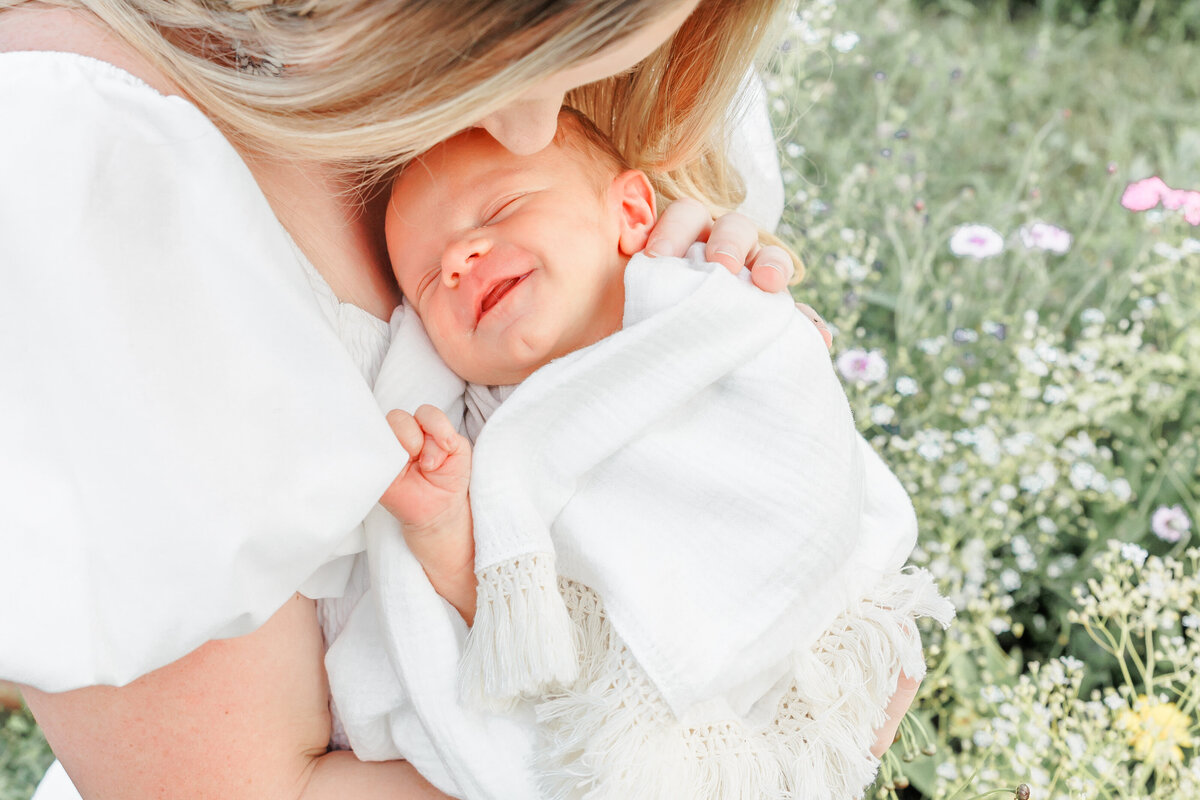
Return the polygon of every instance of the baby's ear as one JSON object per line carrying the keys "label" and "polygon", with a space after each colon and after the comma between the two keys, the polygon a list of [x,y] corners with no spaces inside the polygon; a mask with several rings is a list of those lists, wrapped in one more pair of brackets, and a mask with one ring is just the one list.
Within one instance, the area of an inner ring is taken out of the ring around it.
{"label": "baby's ear", "polygon": [[615,204],[620,227],[619,249],[622,255],[628,257],[644,249],[656,220],[655,194],[647,176],[639,170],[631,169],[623,172],[614,179],[609,190],[610,201]]}

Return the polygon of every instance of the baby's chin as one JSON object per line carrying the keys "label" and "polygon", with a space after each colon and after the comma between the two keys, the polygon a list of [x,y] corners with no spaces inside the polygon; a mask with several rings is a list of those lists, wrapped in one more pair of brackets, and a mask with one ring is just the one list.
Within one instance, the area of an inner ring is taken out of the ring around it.
{"label": "baby's chin", "polygon": [[459,359],[442,354],[443,359],[458,376],[471,383],[493,386],[512,385],[523,381],[552,359],[547,358],[538,360],[522,359],[513,359],[494,357],[482,363],[478,361]]}

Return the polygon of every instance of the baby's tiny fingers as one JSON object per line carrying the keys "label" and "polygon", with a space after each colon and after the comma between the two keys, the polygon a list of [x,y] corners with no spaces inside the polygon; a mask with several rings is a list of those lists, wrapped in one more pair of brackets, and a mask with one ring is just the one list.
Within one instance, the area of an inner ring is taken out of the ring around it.
{"label": "baby's tiny fingers", "polygon": [[814,324],[818,330],[827,347],[831,350],[833,339],[832,333],[823,319],[812,307],[804,303],[796,303],[796,308]]}
{"label": "baby's tiny fingers", "polygon": [[387,421],[397,439],[412,460],[421,452],[425,436],[418,421],[412,415],[405,411],[397,409],[389,412],[386,416]]}
{"label": "baby's tiny fingers", "polygon": [[423,447],[420,454],[420,466],[423,473],[435,472],[442,467],[448,455],[448,449],[441,446],[435,437],[426,432]]}
{"label": "baby's tiny fingers", "polygon": [[416,414],[416,420],[428,436],[432,437],[439,447],[448,453],[457,450],[460,444],[461,436],[442,410],[426,403],[418,408]]}

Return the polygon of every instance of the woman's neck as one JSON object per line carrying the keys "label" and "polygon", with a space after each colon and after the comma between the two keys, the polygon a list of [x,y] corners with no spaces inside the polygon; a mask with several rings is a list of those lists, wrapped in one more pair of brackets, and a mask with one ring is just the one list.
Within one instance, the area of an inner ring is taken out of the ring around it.
{"label": "woman's neck", "polygon": [[327,165],[244,151],[243,157],[279,220],[342,301],[352,303],[383,319],[388,318],[400,299],[399,290],[389,265],[384,237],[384,221],[387,194],[386,187],[362,189],[360,176],[347,174]]}

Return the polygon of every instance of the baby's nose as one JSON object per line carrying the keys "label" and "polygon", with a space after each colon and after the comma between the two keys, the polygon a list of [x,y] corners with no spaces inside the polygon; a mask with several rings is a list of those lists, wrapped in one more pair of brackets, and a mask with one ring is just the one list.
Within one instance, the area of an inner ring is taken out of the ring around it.
{"label": "baby's nose", "polygon": [[447,246],[443,253],[442,264],[442,272],[443,280],[447,286],[453,288],[457,287],[463,278],[472,270],[477,259],[487,254],[491,249],[491,242],[487,238],[476,236],[470,236],[461,238]]}

